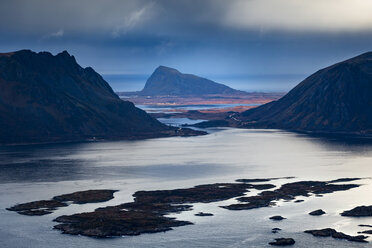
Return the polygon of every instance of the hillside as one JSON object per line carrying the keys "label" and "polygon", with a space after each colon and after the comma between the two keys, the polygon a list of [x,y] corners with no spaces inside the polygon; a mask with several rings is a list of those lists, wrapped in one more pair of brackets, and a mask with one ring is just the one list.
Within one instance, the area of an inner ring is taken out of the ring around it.
{"label": "hillside", "polygon": [[48,52],[35,53],[29,50],[23,50],[15,52],[0,54],[0,143],[32,143],[70,141],[93,139],[125,139],[155,137],[177,135],[193,135],[197,133],[190,130],[177,130],[164,125],[141,110],[137,108],[130,102],[121,100],[113,91],[106,81],[90,67],[84,68],[78,65],[74,57],[70,55],[65,51],[55,56]]}
{"label": "hillside", "polygon": [[311,75],[280,99],[246,111],[234,117],[240,121],[239,126],[244,127],[269,128],[274,128],[299,131],[342,133],[372,134],[372,52],[369,52],[323,69]]}

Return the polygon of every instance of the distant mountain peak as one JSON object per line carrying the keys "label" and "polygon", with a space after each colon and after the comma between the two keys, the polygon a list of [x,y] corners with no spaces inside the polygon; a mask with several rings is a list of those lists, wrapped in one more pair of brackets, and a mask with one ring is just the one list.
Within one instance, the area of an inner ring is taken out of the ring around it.
{"label": "distant mountain peak", "polygon": [[160,65],[162,66],[157,67],[147,81],[144,88],[139,94],[145,95],[158,96],[171,95],[180,96],[199,95],[222,94],[242,94],[242,91],[235,90],[227,86],[213,81],[205,78],[199,77],[195,75],[182,73],[176,69],[164,66]]}
{"label": "distant mountain peak", "polygon": [[173,68],[161,65],[157,67],[154,72],[162,72],[177,73],[181,73],[178,70]]}

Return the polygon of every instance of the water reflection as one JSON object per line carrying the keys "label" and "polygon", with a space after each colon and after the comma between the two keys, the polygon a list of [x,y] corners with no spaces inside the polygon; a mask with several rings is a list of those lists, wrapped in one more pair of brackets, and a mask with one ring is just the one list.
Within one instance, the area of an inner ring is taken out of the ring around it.
{"label": "water reflection", "polygon": [[301,176],[309,168],[322,171],[325,165],[334,169],[348,170],[347,165],[352,163],[355,168],[348,168],[356,173],[355,167],[365,172],[370,170],[361,161],[371,159],[372,147],[370,140],[345,139],[338,137],[318,137],[275,130],[246,130],[225,128],[206,136],[183,138],[169,138],[138,141],[128,141],[85,143],[4,147],[0,147],[0,183],[19,182],[39,182],[94,179],[98,180],[153,177],[154,178],[196,178],[226,176],[232,178],[243,173],[256,174],[263,173],[274,176],[292,176],[294,172],[296,176]]}

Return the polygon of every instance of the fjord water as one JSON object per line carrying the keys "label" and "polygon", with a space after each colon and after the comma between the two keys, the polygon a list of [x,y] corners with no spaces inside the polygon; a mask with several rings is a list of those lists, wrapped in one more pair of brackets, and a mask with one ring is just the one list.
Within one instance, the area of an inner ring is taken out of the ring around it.
{"label": "fjord water", "polygon": [[[372,145],[365,142],[352,142],[312,137],[276,130],[229,129],[210,129],[211,134],[204,136],[183,138],[179,137],[133,141],[99,142],[49,145],[7,147],[0,147],[0,247],[147,247],[269,247],[268,242],[280,237],[293,237],[296,241],[296,247],[370,247],[370,244],[355,243],[328,238],[317,238],[303,232],[304,230],[330,227],[351,235],[368,228],[358,227],[358,224],[372,224],[372,218],[354,218],[340,217],[339,212],[360,205],[372,205],[372,178]],[[117,204],[133,200],[131,194],[139,190],[172,189],[219,182],[232,182],[239,178],[289,177],[295,175],[296,179],[282,179],[271,182],[276,185],[292,181],[309,180],[327,180],[345,177],[362,177],[361,187],[347,191],[327,194],[322,197],[303,197],[303,203],[281,202],[276,207],[237,211],[226,210],[219,207],[235,200],[205,204],[194,204],[194,211],[173,215],[179,219],[193,221],[195,225],[184,226],[165,233],[144,234],[139,236],[98,239],[79,236],[62,235],[59,231],[51,229],[54,224],[53,219],[60,215],[93,210],[98,207]],[[55,195],[88,189],[115,189],[120,190],[110,202],[80,205],[73,204],[46,216],[23,216],[4,209],[15,204],[36,200],[49,199]],[[310,216],[306,213],[321,208],[328,213],[323,216]],[[282,215],[288,219],[279,222],[274,222],[268,219],[271,215]],[[200,211],[214,213],[213,217],[197,217],[193,215]],[[283,229],[279,234],[272,234],[270,229],[276,227]]]}

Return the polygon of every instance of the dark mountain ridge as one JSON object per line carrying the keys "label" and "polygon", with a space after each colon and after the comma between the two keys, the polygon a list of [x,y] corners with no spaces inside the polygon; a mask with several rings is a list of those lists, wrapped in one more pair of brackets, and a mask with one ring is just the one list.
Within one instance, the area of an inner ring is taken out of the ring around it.
{"label": "dark mountain ridge", "polygon": [[243,94],[243,91],[236,90],[231,88],[227,86],[210,80],[205,78],[200,77],[190,74],[184,74],[175,69],[163,66],[159,66],[152,74],[148,79],[143,90],[137,93],[141,95],[156,96],[165,96],[169,95],[182,96],[187,96],[192,95],[197,96],[201,95],[222,94],[226,95],[237,94]]}
{"label": "dark mountain ridge", "polygon": [[145,112],[135,107],[133,103],[121,100],[113,91],[106,81],[90,67],[84,68],[78,65],[74,57],[65,51],[54,56],[48,52],[35,53],[29,50],[22,50],[16,52],[0,54],[0,143],[29,143],[75,141],[90,139],[124,139],[196,134],[190,130],[179,130],[164,125],[151,117]]}
{"label": "dark mountain ridge", "polygon": [[256,108],[248,110],[234,117],[240,121],[238,125],[242,127],[263,128],[271,128],[313,132],[318,133],[341,133],[372,134],[372,51],[336,64],[318,71],[307,78],[279,100],[268,103]]}

